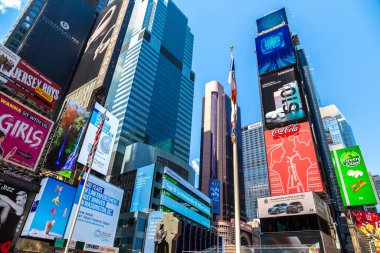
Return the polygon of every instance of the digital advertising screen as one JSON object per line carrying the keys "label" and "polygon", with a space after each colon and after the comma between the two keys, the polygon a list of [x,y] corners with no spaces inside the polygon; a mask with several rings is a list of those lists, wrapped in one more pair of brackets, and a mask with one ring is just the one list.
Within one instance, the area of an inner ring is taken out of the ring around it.
{"label": "digital advertising screen", "polygon": [[380,215],[379,213],[363,212],[359,211],[355,211],[351,213],[347,212],[347,216],[351,218],[356,226],[368,237],[372,240],[374,241],[375,246],[378,251],[380,251]]}
{"label": "digital advertising screen", "polygon": [[51,130],[53,122],[19,103],[2,93],[0,93],[0,159],[19,166],[28,170],[35,171],[47,139]]}
{"label": "digital advertising screen", "polygon": [[[101,246],[113,247],[115,236],[117,226],[124,192],[123,190],[90,174],[88,183],[85,191],[84,198],[80,207],[79,214],[72,239],[78,241]],[[75,198],[68,225],[65,234],[65,239],[67,239],[73,220],[75,211],[78,205],[81,192],[83,188],[84,179],[82,179],[78,188]]]}
{"label": "digital advertising screen", "polygon": [[267,128],[271,128],[293,122],[297,120],[301,120],[307,117],[307,110],[303,102],[303,96],[297,79],[295,69],[291,68],[267,76],[260,79],[263,113],[264,113],[263,117]]}
{"label": "digital advertising screen", "polygon": [[61,89],[58,85],[10,50],[0,43],[0,83],[1,83],[20,92],[38,104],[49,110],[53,110],[55,103],[59,98]]}
{"label": "digital advertising screen", "polygon": [[143,167],[137,169],[134,188],[133,192],[131,205],[130,212],[141,211],[147,211],[149,208],[151,194],[154,174],[155,164],[152,164],[147,166]]}
{"label": "digital advertising screen", "polygon": [[63,177],[70,178],[73,167],[77,159],[79,153],[80,143],[84,136],[85,130],[89,119],[90,113],[77,104],[73,100],[68,100],[65,108],[62,113],[61,118],[56,127],[55,134],[49,149],[43,168],[55,172]]}
{"label": "digital advertising screen", "polygon": [[213,207],[213,214],[220,214],[220,181],[216,179],[210,179],[209,184],[209,196],[211,200]]}
{"label": "digital advertising screen", "polygon": [[296,59],[294,51],[290,32],[289,27],[286,25],[272,31],[257,37],[255,39],[258,67],[259,76],[269,73],[288,66],[296,64]]}
{"label": "digital advertising screen", "polygon": [[45,239],[53,240],[57,238],[63,238],[66,227],[73,203],[76,192],[76,188],[72,186],[52,178],[44,178],[41,182],[41,187],[39,192],[35,198],[27,220],[22,232],[22,236],[26,236]]}
{"label": "digital advertising screen", "polygon": [[166,212],[158,211],[153,211],[149,213],[149,219],[148,217],[147,227],[145,235],[144,252],[154,252],[155,248],[155,244],[154,241],[156,232],[156,228],[158,223],[163,217],[165,213]]}
{"label": "digital advertising screen", "polygon": [[302,123],[292,124],[288,126],[265,131],[265,140],[270,187],[271,197],[275,196],[313,191],[318,192],[324,192],[320,169],[318,164],[311,130],[308,121]]}
{"label": "digital advertising screen", "polygon": [[[107,110],[105,121],[103,125],[101,134],[97,149],[95,153],[92,165],[92,169],[104,175],[107,175],[108,167],[111,159],[111,155],[117,131],[119,124],[119,120]],[[97,131],[106,109],[98,103],[96,103],[92,113],[85,137],[82,146],[80,153],[79,152],[78,162],[84,165],[86,164],[88,156],[92,148]]]}
{"label": "digital advertising screen", "polygon": [[335,150],[330,152],[334,166],[336,175],[344,205],[349,206],[368,205],[377,204],[377,200],[375,195],[376,191],[373,189],[369,175],[359,146],[354,146],[343,149]]}
{"label": "digital advertising screen", "polygon": [[270,29],[281,24],[288,24],[287,16],[285,10],[285,8],[281,8],[281,9],[274,11],[268,14],[261,18],[256,20],[257,27],[258,33],[261,33],[262,32]]}

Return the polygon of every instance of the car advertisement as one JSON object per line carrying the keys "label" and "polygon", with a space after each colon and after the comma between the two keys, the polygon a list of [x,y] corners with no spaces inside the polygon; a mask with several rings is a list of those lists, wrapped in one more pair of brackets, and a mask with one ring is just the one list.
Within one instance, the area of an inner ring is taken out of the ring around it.
{"label": "car advertisement", "polygon": [[73,167],[77,159],[79,153],[80,143],[83,138],[85,130],[90,114],[90,113],[77,104],[73,100],[68,100],[59,122],[55,130],[55,134],[49,148],[43,168],[54,172],[66,178],[70,178]]}
{"label": "car advertisement", "polygon": [[270,29],[281,24],[288,24],[287,16],[285,10],[285,8],[281,8],[281,9],[274,11],[268,14],[261,18],[256,20],[258,33],[260,33],[262,32]]}
{"label": "car advertisement", "polygon": [[296,59],[294,51],[290,32],[289,27],[285,25],[281,27],[257,37],[255,39],[257,59],[258,63],[258,70],[259,76],[275,71],[288,66],[296,64]]}
{"label": "car advertisement", "polygon": [[311,192],[302,193],[286,195],[273,197],[261,198],[258,199],[258,218],[271,218],[276,217],[297,215],[316,214],[318,215],[327,221],[329,221],[328,207],[315,193]]}
{"label": "car advertisement", "polygon": [[313,139],[310,127],[308,121],[303,123],[291,124],[285,127],[277,128],[265,131],[265,139],[268,170],[269,174],[270,190],[271,196],[277,196],[311,191],[320,192],[324,192],[320,169],[317,161]]}
{"label": "car advertisement", "polygon": [[[113,115],[107,111],[105,121],[103,125],[98,146],[93,161],[92,165],[92,169],[104,175],[107,175],[108,168],[109,162],[110,164],[111,155],[116,135],[119,124],[119,120]],[[91,117],[78,159],[78,162],[84,165],[86,164],[88,156],[92,147],[97,131],[106,109],[100,105],[101,104],[96,103]]]}
{"label": "car advertisement", "polygon": [[377,204],[377,200],[376,198],[375,191],[372,186],[362,154],[359,146],[348,147],[348,148],[331,151],[331,155],[333,162],[338,183],[341,190],[341,195],[345,206],[349,206],[368,205]]}
{"label": "car advertisement", "polygon": [[[113,247],[120,211],[122,201],[124,192],[123,190],[90,174],[88,183],[86,187],[84,197],[80,207],[79,213],[72,239],[73,240],[101,246]],[[82,179],[78,188],[75,198],[74,204],[71,212],[69,222],[65,234],[65,239],[67,239],[73,220],[76,209],[77,209],[80,195],[83,188],[84,179]],[[82,177],[85,178],[86,174]]]}
{"label": "car advertisement", "polygon": [[290,68],[262,78],[260,78],[261,93],[262,97],[263,117],[265,121],[265,125],[268,129],[298,120],[306,118],[307,112],[303,102],[303,96],[296,77],[296,72],[294,68]]}
{"label": "car advertisement", "polygon": [[17,55],[0,43],[0,83],[4,83],[7,86],[20,92],[33,101],[49,110],[53,110],[55,103],[59,99],[61,90],[60,86],[55,83]]}
{"label": "car advertisement", "polygon": [[351,217],[352,220],[357,227],[367,236],[372,240],[373,240],[377,251],[378,253],[380,250],[380,214],[378,213],[364,212],[357,211],[359,212],[350,212],[352,213],[347,212],[347,216]]}
{"label": "car advertisement", "polygon": [[52,178],[44,178],[41,182],[41,187],[39,192],[35,198],[26,223],[22,232],[22,236],[27,236],[44,239],[53,240],[56,238],[62,238],[65,231],[71,209],[73,204],[76,188]]}
{"label": "car advertisement", "polygon": [[52,127],[53,122],[19,103],[2,93],[0,93],[0,159],[19,166],[28,170],[35,171],[43,149]]}

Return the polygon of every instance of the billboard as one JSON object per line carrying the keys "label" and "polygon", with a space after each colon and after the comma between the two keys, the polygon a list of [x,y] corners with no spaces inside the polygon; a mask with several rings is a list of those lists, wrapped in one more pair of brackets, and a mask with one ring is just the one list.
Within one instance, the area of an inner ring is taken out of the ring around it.
{"label": "billboard", "polygon": [[32,66],[0,43],[0,83],[2,83],[6,86],[14,89],[20,92],[38,104],[49,110],[53,110],[54,106],[60,95],[61,88],[55,83]]}
{"label": "billboard", "polygon": [[111,37],[115,28],[116,22],[118,18],[121,6],[122,6],[122,1],[118,0],[114,1],[101,12],[98,16],[90,37],[88,41],[82,57],[73,80],[70,87],[69,93],[70,93],[98,76],[105,54],[111,41]]}
{"label": "billboard", "polygon": [[375,193],[377,191],[373,189],[361,151],[359,146],[348,147],[348,148],[331,151],[331,155],[335,170],[335,171],[344,205],[349,206],[366,205],[377,204],[377,201]]}
{"label": "billboard", "polygon": [[165,213],[166,212],[157,211],[153,211],[149,213],[149,217],[147,223],[147,227],[145,235],[144,251],[142,252],[154,252],[155,250],[155,245],[154,241],[155,237],[157,224],[163,217]]}
{"label": "billboard", "polygon": [[2,93],[0,93],[0,159],[19,166],[29,170],[35,171],[52,126],[52,121],[49,120],[10,98]]}
{"label": "billboard", "polygon": [[83,0],[68,0],[64,1],[58,0],[49,0],[46,3],[39,16],[34,22],[18,51],[19,56],[25,59],[61,86],[64,91],[68,86],[76,67],[87,39],[91,31],[96,15],[95,8]]}
{"label": "billboard", "polygon": [[[94,156],[92,165],[92,169],[104,175],[107,175],[108,167],[111,158],[111,154],[119,124],[119,120],[113,115],[107,111],[105,121],[102,128],[102,133],[101,131],[98,147]],[[78,162],[84,165],[86,164],[88,156],[94,142],[95,136],[106,109],[100,105],[101,104],[96,103],[91,117],[78,159]]]}
{"label": "billboard", "polygon": [[312,192],[303,192],[305,193],[300,193],[273,197],[261,198],[258,199],[258,218],[272,218],[284,216],[303,215],[312,214],[316,214],[318,215],[327,221],[329,221],[329,215],[328,208],[327,204],[320,199],[317,195]]}
{"label": "billboard", "polygon": [[150,208],[149,207],[150,200],[152,189],[153,180],[154,174],[155,164],[152,164],[138,169],[136,175],[135,182],[132,199],[131,205],[130,212],[139,211],[145,211]]}
{"label": "billboard", "polygon": [[260,36],[256,37],[255,41],[258,65],[258,71],[260,76],[267,73],[277,70],[296,63],[296,59],[295,54],[293,49],[293,45],[289,28],[287,25],[276,29]]}
{"label": "billboard", "polygon": [[[113,247],[113,245],[121,207],[124,191],[121,189],[90,174],[88,183],[85,191],[84,198],[81,205],[72,240],[78,241],[101,246]],[[78,205],[80,195],[83,188],[84,179],[81,181],[76,194],[74,204],[71,212],[69,222],[65,234],[65,239],[67,239],[73,220],[76,209]]]}
{"label": "billboard", "polygon": [[281,9],[274,11],[268,14],[261,18],[256,20],[257,27],[258,33],[265,31],[281,24],[288,24],[287,16],[285,10],[285,8],[281,8]]}
{"label": "billboard", "polygon": [[79,153],[79,146],[82,139],[90,113],[71,100],[68,100],[64,110],[63,110],[60,121],[56,127],[55,135],[50,145],[43,168],[49,170],[53,171],[66,178],[70,178],[73,167]]}
{"label": "billboard", "polygon": [[296,76],[296,72],[294,68],[290,68],[280,72],[275,73],[260,79],[261,92],[262,102],[265,124],[269,129],[279,125],[284,125],[285,123],[306,118],[307,112],[303,102],[303,96],[298,82]]}
{"label": "billboard", "polygon": [[364,212],[358,211],[356,212],[351,212],[351,215],[348,212],[348,216],[352,216],[351,217],[351,219],[356,226],[366,235],[372,240],[373,240],[376,248],[377,252],[380,251],[380,225],[379,227],[380,221],[380,214],[378,213]]}
{"label": "billboard", "polygon": [[76,190],[76,188],[52,178],[44,178],[41,182],[41,187],[39,192],[35,198],[27,220],[22,232],[22,236],[28,236],[38,238],[53,240],[56,238],[63,238],[66,227],[73,203]]}
{"label": "billboard", "polygon": [[318,192],[324,192],[319,165],[317,161],[313,139],[310,127],[307,121],[302,123],[292,124],[288,126],[265,131],[265,138],[267,161],[269,176],[270,188],[271,196],[275,196],[313,191]]}
{"label": "billboard", "polygon": [[28,192],[21,187],[10,184],[2,179],[0,179],[0,243],[0,253],[6,253],[10,252],[10,250],[14,236],[16,235],[16,229],[19,223],[21,218],[26,212],[25,208],[27,201],[28,196]]}
{"label": "billboard", "polygon": [[210,179],[209,182],[209,196],[211,200],[213,208],[213,214],[220,214],[220,181],[216,179]]}

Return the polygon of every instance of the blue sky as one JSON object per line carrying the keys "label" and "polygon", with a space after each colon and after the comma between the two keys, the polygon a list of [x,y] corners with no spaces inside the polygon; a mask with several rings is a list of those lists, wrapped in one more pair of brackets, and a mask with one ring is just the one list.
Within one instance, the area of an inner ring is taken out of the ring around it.
{"label": "blue sky", "polygon": [[[377,133],[380,123],[379,111],[380,107],[377,88],[380,84],[380,60],[380,31],[380,0],[367,0],[363,1],[351,0],[240,0],[233,1],[218,0],[173,0],[189,19],[189,25],[195,37],[193,61],[193,68],[196,74],[193,113],[192,136],[190,160],[199,158],[202,102],[205,84],[212,80],[219,80],[229,95],[230,89],[227,82],[230,61],[229,54],[229,47],[232,43],[235,47],[236,76],[238,88],[238,100],[242,114],[242,126],[261,120],[256,61],[254,50],[254,39],[256,32],[255,20],[275,9],[286,7],[290,28],[293,33],[298,33],[301,44],[299,48],[305,49],[313,74],[313,78],[321,100],[321,106],[336,104],[351,124],[357,142],[361,147],[368,169],[375,174],[380,174],[380,164],[378,160],[380,137]],[[6,14],[0,14],[0,41],[2,41],[20,12],[13,9],[7,9]],[[0,10],[3,1],[0,0]]]}

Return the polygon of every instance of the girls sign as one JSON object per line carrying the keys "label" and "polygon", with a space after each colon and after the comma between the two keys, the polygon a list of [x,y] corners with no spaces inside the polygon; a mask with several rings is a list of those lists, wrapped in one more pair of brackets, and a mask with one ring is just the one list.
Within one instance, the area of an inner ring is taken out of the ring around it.
{"label": "girls sign", "polygon": [[5,160],[10,163],[15,164],[29,170],[35,171],[40,156],[52,127],[52,121],[49,120],[15,101],[4,94],[0,92],[0,159]]}

